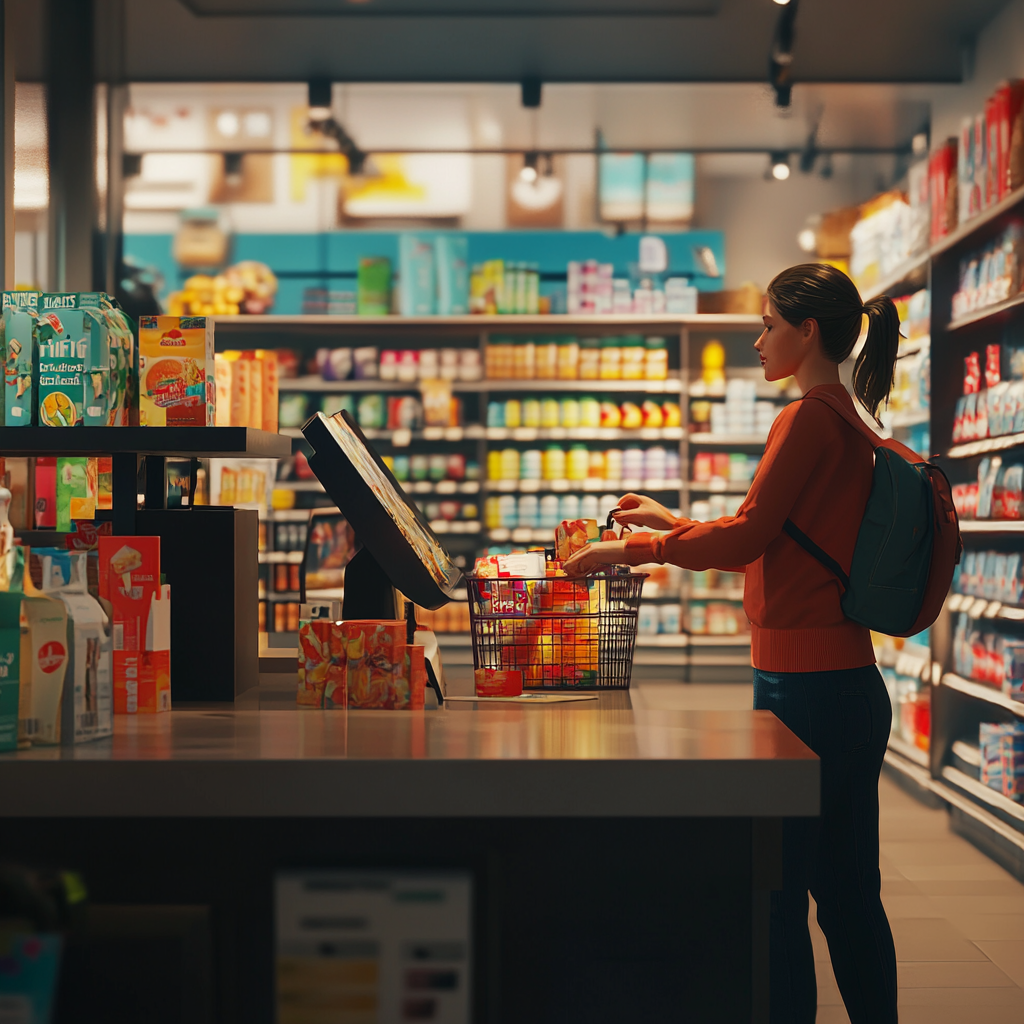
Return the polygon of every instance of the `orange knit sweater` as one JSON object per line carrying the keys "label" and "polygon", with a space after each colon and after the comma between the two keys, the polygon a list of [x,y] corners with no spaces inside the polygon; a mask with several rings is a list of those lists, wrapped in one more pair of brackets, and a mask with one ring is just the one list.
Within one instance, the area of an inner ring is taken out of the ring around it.
{"label": "orange knit sweater", "polygon": [[[694,570],[714,568],[745,572],[744,609],[752,625],[752,662],[754,667],[769,672],[804,672],[856,668],[875,663],[869,630],[845,618],[839,604],[843,589],[833,575],[781,530],[788,517],[849,572],[858,532],[872,484],[873,452],[869,443],[821,401],[797,401],[784,408],[776,419],[748,495],[736,515],[705,523],[682,519],[668,535],[634,534],[627,541],[627,560],[634,565],[650,561],[668,562]],[[824,385],[819,388],[836,395],[852,409],[853,401],[842,385]]]}

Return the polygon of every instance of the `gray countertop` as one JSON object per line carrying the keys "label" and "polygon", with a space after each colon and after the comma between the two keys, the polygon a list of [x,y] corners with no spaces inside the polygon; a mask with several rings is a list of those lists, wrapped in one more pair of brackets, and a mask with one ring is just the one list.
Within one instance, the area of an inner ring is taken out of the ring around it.
{"label": "gray countertop", "polygon": [[73,748],[36,748],[0,756],[0,816],[481,817],[798,816],[818,813],[819,769],[817,757],[768,711],[585,710],[550,704],[544,707],[511,706],[463,712],[346,712],[242,710],[178,710],[158,716],[117,717],[114,737]]}

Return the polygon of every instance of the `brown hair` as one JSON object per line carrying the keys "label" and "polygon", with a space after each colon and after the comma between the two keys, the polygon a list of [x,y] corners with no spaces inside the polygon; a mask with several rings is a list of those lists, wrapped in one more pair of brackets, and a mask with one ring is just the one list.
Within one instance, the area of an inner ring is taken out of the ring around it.
{"label": "brown hair", "polygon": [[880,296],[864,304],[855,285],[847,275],[833,266],[821,263],[809,263],[794,266],[778,274],[768,286],[767,294],[776,310],[788,323],[798,327],[810,318],[818,323],[824,355],[838,365],[849,357],[860,333],[863,314],[868,315],[868,330],[864,346],[855,363],[853,375],[853,393],[877,423],[877,409],[891,392],[899,341],[899,318],[894,302],[887,296]]}

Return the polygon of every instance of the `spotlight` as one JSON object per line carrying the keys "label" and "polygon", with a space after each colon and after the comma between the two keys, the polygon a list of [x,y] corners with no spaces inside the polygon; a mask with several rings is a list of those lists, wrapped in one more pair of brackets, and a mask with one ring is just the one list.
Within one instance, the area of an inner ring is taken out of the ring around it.
{"label": "spotlight", "polygon": [[231,187],[237,187],[241,185],[243,177],[242,172],[243,158],[243,154],[239,152],[229,152],[224,154],[224,177],[225,183]]}
{"label": "spotlight", "polygon": [[528,76],[521,81],[521,102],[523,107],[530,108],[539,108],[541,105],[542,93],[542,82],[540,78],[536,76]]}
{"label": "spotlight", "polygon": [[519,174],[520,180],[532,184],[538,179],[538,154],[534,153],[526,153],[524,156],[524,162]]}
{"label": "spotlight", "polygon": [[785,6],[789,4],[791,0],[774,0],[774,2],[780,6]]}
{"label": "spotlight", "polygon": [[798,233],[797,242],[801,250],[810,253],[816,251],[817,241],[816,234],[812,228],[805,228]]}
{"label": "spotlight", "polygon": [[312,122],[320,122],[328,120],[331,116],[332,92],[332,84],[329,78],[313,78],[308,83],[308,97],[309,117]]}
{"label": "spotlight", "polygon": [[790,174],[790,169],[787,153],[773,153],[771,156],[771,173],[773,178],[779,181],[783,181],[789,178]]}
{"label": "spotlight", "polygon": [[769,58],[769,82],[776,94],[776,105],[781,108],[789,107],[791,101],[793,52],[795,37],[795,20],[798,0],[789,0],[780,12],[772,42]]}

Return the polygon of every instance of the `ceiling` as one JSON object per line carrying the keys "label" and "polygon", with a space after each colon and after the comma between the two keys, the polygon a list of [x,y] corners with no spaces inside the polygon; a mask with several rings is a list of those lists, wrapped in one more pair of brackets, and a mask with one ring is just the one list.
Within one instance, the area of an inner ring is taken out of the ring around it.
{"label": "ceiling", "polygon": [[[101,77],[135,81],[303,81],[317,74],[352,82],[515,82],[532,75],[548,82],[764,82],[773,30],[782,9],[770,0],[340,0],[93,0],[97,12],[96,65]],[[801,0],[792,71],[797,82],[947,83],[960,81],[972,39],[1006,0]],[[7,0],[15,21],[18,78],[38,81],[46,73],[41,0]]]}

